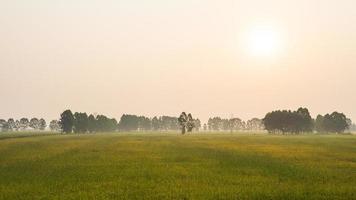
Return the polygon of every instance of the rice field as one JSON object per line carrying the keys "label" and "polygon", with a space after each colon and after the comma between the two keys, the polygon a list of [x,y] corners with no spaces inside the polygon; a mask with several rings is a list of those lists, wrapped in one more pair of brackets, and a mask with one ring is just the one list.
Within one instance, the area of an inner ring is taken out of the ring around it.
{"label": "rice field", "polygon": [[175,133],[112,133],[84,135],[61,135],[32,133],[18,135],[6,134],[0,135],[0,199],[117,199],[283,199],[356,199],[356,136],[346,135],[275,136],[260,134],[202,133],[183,136]]}

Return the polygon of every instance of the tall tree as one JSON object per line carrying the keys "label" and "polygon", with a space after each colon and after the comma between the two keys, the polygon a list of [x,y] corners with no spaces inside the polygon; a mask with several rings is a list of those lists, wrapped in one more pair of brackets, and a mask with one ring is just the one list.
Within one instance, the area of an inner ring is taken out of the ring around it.
{"label": "tall tree", "polygon": [[308,109],[306,108],[300,108],[297,110],[297,114],[299,114],[299,125],[301,130],[299,131],[304,132],[311,132],[313,129],[313,120],[310,114]]}
{"label": "tall tree", "polygon": [[3,119],[0,119],[0,131],[7,131],[7,121]]}
{"label": "tall tree", "polygon": [[324,128],[329,132],[341,133],[345,131],[348,127],[347,118],[343,113],[334,112],[330,115],[328,115],[328,114],[324,116]]}
{"label": "tall tree", "polygon": [[61,115],[60,120],[60,124],[63,132],[68,133],[72,133],[74,124],[74,117],[72,112],[70,111],[72,110],[68,110],[64,111]]}
{"label": "tall tree", "polygon": [[181,127],[181,133],[184,134],[187,132],[192,132],[193,128],[194,130],[195,125],[195,121],[190,113],[188,115],[184,112],[181,112],[183,113],[179,116],[178,121]]}
{"label": "tall tree", "polygon": [[347,118],[346,120],[348,127],[349,130],[351,128],[353,124],[351,119]]}
{"label": "tall tree", "polygon": [[214,118],[209,118],[208,122],[207,126],[208,124],[208,129],[212,131],[219,131],[223,129],[223,120],[219,117],[212,117]]}
{"label": "tall tree", "polygon": [[46,122],[42,117],[39,121],[39,129],[43,131],[44,130],[45,130],[47,126]]}
{"label": "tall tree", "polygon": [[57,132],[61,131],[61,127],[60,122],[56,120],[52,120],[49,125],[50,130],[56,132]]}
{"label": "tall tree", "polygon": [[325,132],[324,125],[324,116],[320,115],[316,115],[318,116],[316,117],[314,127],[317,132],[322,133],[320,132]]}
{"label": "tall tree", "polygon": [[92,114],[90,114],[88,118],[88,130],[91,134],[92,133],[97,131],[97,121],[94,115]]}
{"label": "tall tree", "polygon": [[84,133],[88,131],[88,115],[86,113],[82,113],[76,112],[74,115],[74,132],[79,133]]}
{"label": "tall tree", "polygon": [[138,117],[138,130],[141,131],[147,131],[151,129],[151,120],[148,118],[143,116],[139,116],[141,117]]}
{"label": "tall tree", "polygon": [[263,120],[256,118],[252,118],[252,119],[247,121],[246,126],[247,130],[256,131],[264,130],[265,129],[263,124]]}
{"label": "tall tree", "polygon": [[97,121],[97,129],[98,131],[107,132],[116,131],[118,127],[118,124],[115,118],[110,119],[107,117],[103,115],[98,115],[96,119]]}
{"label": "tall tree", "polygon": [[21,118],[19,122],[20,122],[20,128],[23,130],[27,129],[29,126],[29,120],[26,118]]}
{"label": "tall tree", "polygon": [[129,115],[124,114],[121,118],[118,127],[119,125],[119,129],[123,131],[137,131],[139,127],[139,117],[135,115]]}
{"label": "tall tree", "polygon": [[155,117],[152,118],[151,123],[152,129],[155,131],[160,130],[161,126],[161,124],[159,118],[155,116]]}
{"label": "tall tree", "polygon": [[231,132],[234,131],[238,130],[242,130],[244,129],[244,125],[242,120],[238,118],[232,118],[231,120],[230,118],[228,125],[229,123],[229,129]]}
{"label": "tall tree", "polygon": [[30,120],[29,127],[30,127],[34,129],[35,130],[39,130],[40,124],[38,123],[40,123],[38,119],[37,118],[33,118]]}
{"label": "tall tree", "polygon": [[21,124],[19,120],[16,120],[14,126],[14,130],[19,131],[20,127],[21,129]]}
{"label": "tall tree", "polygon": [[186,133],[188,118],[187,114],[184,112],[182,112],[178,119],[178,121],[181,127],[181,133],[184,134]]}
{"label": "tall tree", "polygon": [[[167,131],[168,130],[177,130],[181,129],[178,127],[180,126],[178,120],[178,118],[176,117],[165,116],[161,116],[160,118],[159,116],[159,120],[160,126],[159,124],[159,129]],[[153,124],[153,120],[152,118],[152,122]]]}
{"label": "tall tree", "polygon": [[7,130],[9,131],[13,131],[15,126],[15,122],[13,118],[9,118],[7,122]]}
{"label": "tall tree", "polygon": [[190,112],[188,115],[188,120],[186,125],[187,127],[187,132],[192,132],[195,127],[195,121]]}

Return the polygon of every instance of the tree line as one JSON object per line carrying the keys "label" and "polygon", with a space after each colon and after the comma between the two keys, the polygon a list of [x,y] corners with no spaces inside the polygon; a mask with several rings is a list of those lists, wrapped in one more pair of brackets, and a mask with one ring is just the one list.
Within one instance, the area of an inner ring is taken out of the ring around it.
{"label": "tree line", "polygon": [[206,132],[207,130],[212,131],[231,131],[229,132],[238,131],[243,131],[247,130],[252,131],[259,131],[264,130],[264,127],[262,119],[254,118],[251,119],[245,122],[239,118],[232,118],[228,119],[219,117],[213,117],[208,119],[208,123],[203,125],[203,128]]}
{"label": "tree line", "polygon": [[117,130],[117,126],[118,124],[115,118],[109,118],[104,115],[99,115],[95,116],[92,114],[88,115],[87,113],[76,112],[73,114],[71,110],[65,110],[60,116],[59,124],[63,133],[73,133],[71,132],[79,133],[85,133],[104,132],[115,131]]}
{"label": "tree line", "polygon": [[152,118],[147,117],[143,116],[132,115],[124,114],[120,119],[120,121],[118,125],[118,130],[121,131],[177,131],[181,129],[179,122],[177,117],[167,116],[156,116]]}
{"label": "tree line", "polygon": [[264,125],[266,130],[270,133],[278,134],[279,133],[283,134],[290,133],[294,134],[305,133],[310,133],[315,131],[319,133],[341,133],[349,129],[352,125],[351,120],[346,117],[344,113],[334,112],[332,114],[320,115],[314,120],[311,116],[307,108],[300,108],[296,111],[286,110],[278,110],[267,113],[263,120]]}
{"label": "tree line", "polygon": [[[59,124],[61,128],[64,133],[73,133],[71,132],[80,133],[107,132],[114,131],[176,131],[186,129],[190,132],[194,129],[197,130],[200,128],[200,119],[193,119],[190,114],[185,116],[187,121],[183,122],[181,118],[174,117],[168,116],[163,116],[150,118],[143,116],[124,114],[120,119],[119,123],[113,118],[109,118],[103,115],[99,115],[95,116],[91,114],[76,112],[73,114],[71,110],[67,110],[62,113],[60,117]],[[186,113],[182,113],[183,116]]]}
{"label": "tree line", "polygon": [[[307,108],[300,108],[296,111],[286,110],[278,110],[267,113],[263,119],[254,118],[247,121],[244,121],[239,118],[232,118],[228,119],[219,117],[211,117],[202,127],[201,122],[198,118],[193,118],[192,114],[183,112],[179,117],[165,116],[156,116],[152,118],[142,116],[125,114],[121,116],[119,122],[114,118],[110,118],[103,115],[98,115],[88,114],[84,112],[78,112],[72,113],[71,109],[61,113],[59,120],[53,120],[49,123],[48,127],[51,131],[69,133],[89,133],[100,132],[123,131],[180,131],[183,133],[202,130],[207,131],[258,131],[266,130],[272,134],[285,134],[289,133],[293,134],[319,132],[320,133],[341,133],[347,130],[352,131],[356,131],[356,125],[342,113],[336,112],[330,114],[318,115],[315,120],[311,116]],[[0,131],[20,131],[31,130],[42,131],[46,130],[47,124],[44,119],[32,118],[33,119],[23,118],[16,120],[12,118],[6,120],[0,119]]]}
{"label": "tree line", "polygon": [[43,118],[39,119],[37,118],[33,118],[29,120],[28,118],[22,118],[18,120],[16,120],[12,118],[8,119],[9,120],[0,119],[0,129],[3,131],[18,131],[33,130],[37,130],[37,131],[41,130],[45,130],[47,126],[46,122]]}

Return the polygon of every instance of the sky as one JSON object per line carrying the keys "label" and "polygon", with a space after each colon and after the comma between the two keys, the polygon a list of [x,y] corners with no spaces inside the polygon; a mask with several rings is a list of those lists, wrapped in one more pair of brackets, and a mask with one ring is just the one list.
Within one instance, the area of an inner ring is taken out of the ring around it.
{"label": "sky", "polygon": [[295,109],[306,106],[313,116],[338,111],[345,113],[349,118],[356,120],[356,1],[352,0],[200,0],[132,0],[128,1],[116,0],[33,0],[0,0],[0,118],[43,117],[49,120],[58,119],[61,112],[68,108],[74,111],[104,114],[118,119],[123,113],[149,116],[164,115],[178,116],[182,111],[190,112],[204,121],[213,116],[238,117],[245,120],[255,117],[263,118],[267,112],[277,109]]}

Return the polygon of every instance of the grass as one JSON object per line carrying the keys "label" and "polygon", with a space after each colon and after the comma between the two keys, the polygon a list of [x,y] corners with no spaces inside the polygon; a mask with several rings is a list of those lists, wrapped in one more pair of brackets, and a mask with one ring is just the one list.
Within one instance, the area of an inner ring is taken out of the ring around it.
{"label": "grass", "polygon": [[259,134],[254,135],[228,134],[204,134],[186,135],[155,133],[113,133],[111,134],[81,135],[47,135],[23,137],[0,136],[0,199],[156,199],[344,199],[356,199],[356,136],[317,135],[305,136],[274,136]]}

